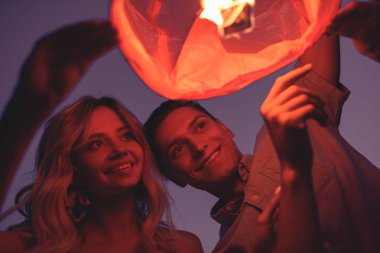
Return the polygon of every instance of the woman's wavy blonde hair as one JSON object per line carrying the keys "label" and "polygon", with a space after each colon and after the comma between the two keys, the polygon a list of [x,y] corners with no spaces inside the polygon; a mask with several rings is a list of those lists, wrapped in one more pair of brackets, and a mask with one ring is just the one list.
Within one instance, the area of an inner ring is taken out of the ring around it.
{"label": "woman's wavy blonde hair", "polygon": [[[32,252],[74,252],[80,249],[83,242],[83,235],[80,229],[80,225],[73,221],[67,209],[68,193],[70,186],[73,182],[74,174],[72,159],[73,152],[83,145],[88,133],[90,118],[93,111],[100,106],[106,106],[115,112],[130,128],[144,152],[144,164],[142,180],[137,187],[137,192],[135,199],[144,240],[146,248],[155,247],[154,235],[161,226],[167,226],[171,224],[170,213],[168,209],[168,198],[166,190],[147,141],[142,130],[142,126],[135,116],[118,101],[109,97],[94,98],[88,96],[82,98],[53,116],[47,123],[39,145],[36,157],[36,172],[34,184],[28,195],[24,210],[27,216],[27,221],[11,229],[22,234],[30,232],[34,242]],[[166,213],[166,223],[161,222],[162,215]]]}

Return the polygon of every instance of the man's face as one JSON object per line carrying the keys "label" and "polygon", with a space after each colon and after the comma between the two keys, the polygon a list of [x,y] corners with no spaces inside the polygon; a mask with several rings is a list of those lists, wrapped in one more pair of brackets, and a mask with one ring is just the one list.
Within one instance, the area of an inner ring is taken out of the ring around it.
{"label": "man's face", "polygon": [[191,107],[180,107],[169,113],[157,128],[155,142],[162,157],[175,177],[186,182],[194,187],[211,192],[219,191],[226,187],[225,183],[227,183],[234,178],[234,172],[241,157],[241,154],[233,140],[233,133],[218,121],[216,121],[206,114]]}

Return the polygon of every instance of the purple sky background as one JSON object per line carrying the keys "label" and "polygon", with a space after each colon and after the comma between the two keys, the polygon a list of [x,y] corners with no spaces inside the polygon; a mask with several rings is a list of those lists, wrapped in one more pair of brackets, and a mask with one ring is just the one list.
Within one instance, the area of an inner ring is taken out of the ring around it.
{"label": "purple sky background", "polygon": [[[18,0],[10,1],[0,0],[0,110],[3,111],[17,81],[19,70],[25,58],[28,54],[37,38],[66,24],[88,19],[108,17],[108,1],[102,0],[34,0]],[[380,111],[380,100],[377,96],[380,92],[380,65],[356,52],[350,40],[343,38],[341,42],[342,65],[341,72],[341,82],[351,90],[351,95],[344,108],[340,129],[343,136],[358,150],[376,165],[380,167]],[[84,95],[102,96],[106,95],[115,97],[121,101],[144,122],[152,110],[164,99],[147,88],[128,65],[117,48],[99,59],[90,69],[71,95],[61,106],[66,105]],[[289,66],[278,72],[255,83],[238,92],[227,96],[201,101],[206,107],[234,131],[236,135],[236,140],[243,153],[252,153],[256,133],[262,124],[258,111],[259,107],[275,78],[293,68]],[[198,235],[202,242],[205,252],[210,252],[218,238],[218,224],[209,217],[209,210],[217,199],[207,193],[187,187],[183,189],[169,183],[169,190],[175,202],[173,208],[175,225],[181,229],[188,230]],[[33,178],[34,153],[41,133],[39,132],[29,149],[22,163],[8,195],[5,207],[11,207],[16,192]],[[20,220],[20,215],[14,214],[0,224],[0,229],[5,230],[7,226]]]}

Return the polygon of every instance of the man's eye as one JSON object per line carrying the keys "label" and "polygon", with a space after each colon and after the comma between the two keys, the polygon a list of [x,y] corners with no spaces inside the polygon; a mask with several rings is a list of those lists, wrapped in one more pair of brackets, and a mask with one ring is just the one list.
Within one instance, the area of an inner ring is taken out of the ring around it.
{"label": "man's eye", "polygon": [[200,121],[197,126],[199,130],[200,129],[204,129],[207,125],[207,122],[205,121]]}
{"label": "man's eye", "polygon": [[177,145],[173,151],[172,156],[174,157],[172,158],[177,158],[181,153],[184,149],[184,146],[182,145]]}

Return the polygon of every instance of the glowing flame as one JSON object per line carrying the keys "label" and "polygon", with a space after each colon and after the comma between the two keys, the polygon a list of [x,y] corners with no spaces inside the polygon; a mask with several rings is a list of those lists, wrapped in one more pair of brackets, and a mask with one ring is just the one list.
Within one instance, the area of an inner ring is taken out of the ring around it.
{"label": "glowing flame", "polygon": [[213,22],[218,26],[218,30],[221,35],[227,37],[231,35],[235,37],[237,33],[244,32],[248,32],[253,29],[254,23],[253,8],[255,4],[255,0],[202,0],[201,2],[203,9],[200,15],[200,18],[204,18],[209,20]]}

